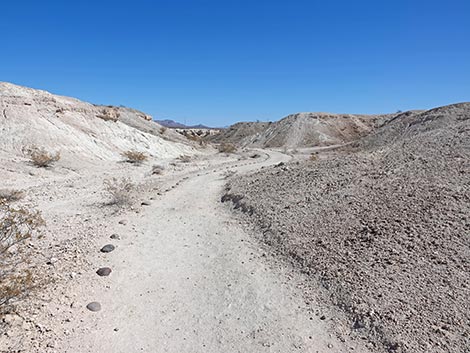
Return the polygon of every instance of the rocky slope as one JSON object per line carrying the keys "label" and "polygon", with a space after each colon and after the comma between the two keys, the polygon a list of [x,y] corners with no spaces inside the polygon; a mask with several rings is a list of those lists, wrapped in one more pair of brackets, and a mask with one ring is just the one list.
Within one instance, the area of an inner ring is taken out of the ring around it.
{"label": "rocky slope", "polygon": [[18,86],[8,83],[0,83],[0,151],[9,156],[20,156],[24,148],[33,145],[39,146],[51,151],[60,151],[63,159],[72,160],[76,158],[88,160],[116,160],[121,158],[120,154],[124,151],[134,149],[138,150],[159,158],[169,158],[184,154],[192,154],[194,150],[185,139],[173,132],[166,131],[159,125],[153,122],[150,116],[130,108],[97,106],[71,98],[54,95],[44,91]]}
{"label": "rocky slope", "polygon": [[240,146],[244,146],[248,145],[254,141],[262,132],[266,130],[270,123],[264,122],[240,122],[230,126],[229,128],[221,130],[221,133],[209,137],[208,140],[213,143],[231,143]]}
{"label": "rocky slope", "polygon": [[313,287],[321,285],[325,302],[333,304],[347,314],[352,333],[369,340],[380,352],[451,352],[466,353],[470,344],[470,310],[468,304],[470,293],[470,247],[468,239],[470,232],[470,102],[419,112],[404,113],[382,125],[376,132],[357,143],[355,149],[328,159],[281,166],[232,181],[224,200],[233,200],[263,232],[263,240],[310,276]]}
{"label": "rocky slope", "polygon": [[215,142],[230,142],[240,146],[248,147],[277,148],[283,147],[290,148],[337,145],[353,141],[371,132],[378,122],[387,118],[388,116],[345,115],[322,113],[298,113],[286,117],[274,123],[237,123],[212,140]]}

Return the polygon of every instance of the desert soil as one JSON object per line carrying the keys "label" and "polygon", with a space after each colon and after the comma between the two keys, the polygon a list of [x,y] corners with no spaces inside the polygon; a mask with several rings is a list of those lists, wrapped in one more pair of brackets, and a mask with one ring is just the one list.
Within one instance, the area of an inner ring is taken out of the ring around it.
{"label": "desert soil", "polygon": [[377,351],[414,353],[431,352],[469,353],[470,343],[470,241],[470,104],[463,103],[422,112],[409,112],[400,116],[357,143],[358,149],[343,148],[316,155],[309,161],[289,163],[266,169],[243,178],[233,178],[224,199],[233,201],[244,217],[259,229],[260,240],[265,242],[278,254],[291,261],[311,279],[312,288],[323,288],[323,300],[337,307],[349,316],[349,325],[357,335],[372,341]]}
{"label": "desert soil", "polygon": [[[349,350],[364,351],[357,342],[351,342],[346,335],[339,337],[332,329],[331,314],[314,302],[306,302],[302,290],[305,279],[285,263],[273,259],[220,201],[228,174],[241,175],[292,158],[276,151],[257,151],[257,158],[222,155],[203,157],[190,163],[167,168],[163,176],[148,176],[149,166],[136,167],[126,164],[104,165],[85,176],[59,170],[39,170],[41,181],[31,185],[25,202],[41,209],[48,224],[45,240],[32,244],[41,260],[40,270],[55,281],[40,291],[41,297],[18,307],[18,315],[8,315],[8,330],[0,340],[1,352],[294,352],[345,352]],[[130,210],[117,211],[103,205],[102,181],[105,177],[127,175],[140,184],[137,204]],[[101,266],[113,269],[109,276],[101,277],[95,273]],[[91,302],[100,302],[101,310],[94,313],[85,307]],[[114,244],[115,250],[109,253],[100,253],[99,249],[106,244]],[[120,239],[110,239],[111,234],[117,234]]]}

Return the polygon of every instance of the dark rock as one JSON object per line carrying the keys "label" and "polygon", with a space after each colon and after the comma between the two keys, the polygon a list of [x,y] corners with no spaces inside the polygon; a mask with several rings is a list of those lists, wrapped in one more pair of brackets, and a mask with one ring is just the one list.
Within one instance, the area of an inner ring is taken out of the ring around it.
{"label": "dark rock", "polygon": [[127,220],[121,220],[117,223],[124,225],[126,225],[127,224]]}
{"label": "dark rock", "polygon": [[117,234],[113,234],[109,237],[114,240],[119,240],[121,239],[119,235]]}
{"label": "dark rock", "polygon": [[108,245],[103,246],[100,251],[104,253],[108,253],[113,251],[114,249],[115,251],[115,246],[111,244],[106,244]]}
{"label": "dark rock", "polygon": [[99,269],[95,272],[100,276],[107,276],[112,272],[111,268],[105,267]]}
{"label": "dark rock", "polygon": [[92,302],[90,303],[85,307],[89,310],[93,312],[96,312],[101,310],[101,304],[97,302]]}
{"label": "dark rock", "polygon": [[150,206],[151,204],[151,202],[149,201],[145,201],[141,202],[141,205],[144,206]]}

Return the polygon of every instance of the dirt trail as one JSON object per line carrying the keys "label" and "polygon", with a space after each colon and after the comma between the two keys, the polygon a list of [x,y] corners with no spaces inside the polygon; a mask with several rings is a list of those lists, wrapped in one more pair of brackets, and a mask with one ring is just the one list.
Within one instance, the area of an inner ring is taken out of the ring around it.
{"label": "dirt trail", "polygon": [[[88,312],[84,308],[83,324],[92,327],[86,337],[77,336],[66,342],[63,351],[72,352],[264,352],[345,352],[349,347],[335,339],[327,329],[326,324],[308,310],[300,294],[294,288],[295,280],[286,280],[293,275],[279,264],[273,269],[263,252],[220,203],[220,195],[225,182],[223,175],[226,166],[215,171],[196,173],[178,184],[176,188],[164,194],[122,228],[121,234],[133,234],[118,241],[116,250],[103,258],[103,263],[113,268],[112,276],[94,279],[102,282],[102,287],[90,286],[89,301],[100,300],[103,309],[97,313]],[[269,158],[259,158],[255,161],[235,162],[230,169],[244,172],[286,160],[290,157],[277,152],[269,152]]]}

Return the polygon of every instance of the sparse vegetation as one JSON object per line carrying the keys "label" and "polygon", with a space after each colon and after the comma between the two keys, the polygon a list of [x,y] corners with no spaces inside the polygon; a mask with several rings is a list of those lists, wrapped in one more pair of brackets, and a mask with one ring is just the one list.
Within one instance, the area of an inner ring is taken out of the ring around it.
{"label": "sparse vegetation", "polygon": [[32,164],[38,167],[42,168],[46,168],[51,166],[61,158],[60,152],[53,153],[48,151],[42,147],[32,146],[23,150],[29,157]]}
{"label": "sparse vegetation", "polygon": [[141,164],[148,159],[148,156],[144,153],[139,151],[133,150],[129,150],[122,153],[123,157],[124,157],[126,162],[138,165]]}
{"label": "sparse vegetation", "polygon": [[201,138],[197,135],[191,132],[187,133],[185,130],[184,135],[185,137],[190,140],[193,141],[197,142],[201,140]]}
{"label": "sparse vegetation", "polygon": [[115,178],[104,180],[103,184],[104,186],[104,190],[109,194],[110,198],[106,205],[111,206],[115,206],[122,207],[131,205],[133,200],[132,193],[135,189],[135,185],[131,182],[129,178],[123,178],[121,179]]}
{"label": "sparse vegetation", "polygon": [[103,108],[97,116],[99,118],[106,121],[111,121],[115,122],[119,120],[120,115],[119,111],[111,106],[112,107],[104,108]]}
{"label": "sparse vegetation", "polygon": [[161,134],[165,134],[166,130],[167,132],[167,127],[162,127],[161,126],[160,131]]}
{"label": "sparse vegetation", "polygon": [[164,170],[165,170],[164,166],[160,165],[153,165],[151,170],[151,174],[154,175],[159,175],[163,174]]}
{"label": "sparse vegetation", "polygon": [[0,316],[6,312],[10,305],[24,298],[29,295],[35,286],[34,279],[30,264],[30,258],[26,241],[37,235],[37,229],[45,223],[37,211],[31,211],[25,208],[13,208],[9,203],[4,200],[0,200]]}
{"label": "sparse vegetation", "polygon": [[0,202],[4,201],[5,202],[12,202],[17,201],[23,198],[24,196],[24,192],[19,190],[13,189],[0,189]]}
{"label": "sparse vegetation", "polygon": [[316,161],[318,160],[318,156],[317,153],[311,153],[309,157],[309,160],[312,161]]}
{"label": "sparse vegetation", "polygon": [[184,163],[187,163],[191,162],[191,156],[187,155],[180,155],[178,158],[178,160]]}
{"label": "sparse vegetation", "polygon": [[218,146],[219,153],[232,153],[236,152],[237,149],[235,145],[231,143],[223,143]]}

